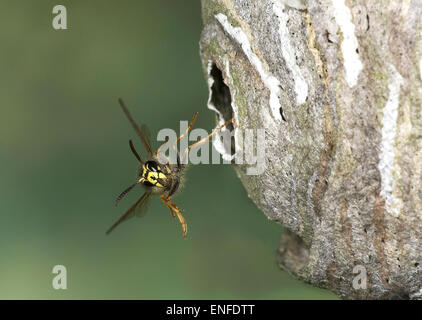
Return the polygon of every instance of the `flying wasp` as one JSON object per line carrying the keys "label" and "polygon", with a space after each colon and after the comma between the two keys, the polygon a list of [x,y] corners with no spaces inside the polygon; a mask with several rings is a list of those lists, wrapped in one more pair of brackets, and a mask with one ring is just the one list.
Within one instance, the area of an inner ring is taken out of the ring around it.
{"label": "flying wasp", "polygon": [[[132,152],[139,162],[139,168],[136,182],[123,191],[117,198],[115,204],[117,206],[121,199],[136,186],[140,183],[144,188],[144,192],[140,198],[107,230],[106,234],[110,233],[122,222],[134,216],[141,217],[145,215],[147,211],[151,195],[159,195],[161,200],[167,207],[170,211],[173,217],[177,217],[182,227],[183,237],[185,237],[187,232],[187,224],[182,214],[182,210],[171,199],[174,194],[179,190],[183,176],[184,171],[187,165],[182,163],[177,147],[177,143],[187,134],[193,125],[197,116],[196,112],[187,129],[182,135],[178,137],[173,146],[176,151],[177,159],[176,163],[172,164],[169,160],[160,162],[161,156],[160,152],[164,146],[168,143],[168,139],[160,146],[156,152],[152,152],[150,133],[148,127],[144,124],[139,128],[122,99],[118,99],[119,103],[125,114],[141,141],[148,155],[143,159],[136,150],[131,139],[129,145]],[[207,142],[210,137],[229,124],[233,120],[229,120],[215,129],[211,134],[187,147],[182,156],[186,156],[190,149],[203,143]]]}

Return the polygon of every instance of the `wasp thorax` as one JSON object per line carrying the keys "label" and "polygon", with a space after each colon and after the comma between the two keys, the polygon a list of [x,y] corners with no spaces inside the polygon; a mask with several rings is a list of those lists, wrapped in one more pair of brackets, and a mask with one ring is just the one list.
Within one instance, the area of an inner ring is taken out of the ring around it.
{"label": "wasp thorax", "polygon": [[164,187],[164,184],[163,184],[167,177],[162,170],[160,166],[156,161],[150,160],[145,163],[141,168],[139,175],[140,179],[140,182],[145,185],[150,187],[154,186],[159,187]]}

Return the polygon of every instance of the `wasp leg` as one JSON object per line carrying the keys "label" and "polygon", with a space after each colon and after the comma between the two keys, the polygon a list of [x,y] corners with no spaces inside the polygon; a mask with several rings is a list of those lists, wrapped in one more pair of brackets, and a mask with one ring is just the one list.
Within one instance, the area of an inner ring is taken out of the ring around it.
{"label": "wasp leg", "polygon": [[182,210],[172,201],[170,200],[172,199],[167,199],[168,202],[172,207],[176,213],[181,224],[182,225],[183,237],[186,237],[187,229],[187,224],[182,214],[181,215]]}
{"label": "wasp leg", "polygon": [[175,217],[175,215],[173,209],[168,203],[165,197],[163,196],[165,195],[161,195],[160,197],[164,204],[168,207],[171,212],[172,216]]}
{"label": "wasp leg", "polygon": [[[178,137],[173,146],[174,149],[177,153],[177,166],[179,169],[179,171],[182,167],[180,162],[180,158],[179,153],[177,149],[177,143],[185,136],[186,136],[191,129],[197,117],[198,113],[199,112],[195,112],[193,117],[187,129],[183,134]],[[182,159],[183,163],[184,163],[185,158]],[[183,154],[182,156],[184,156]]]}
{"label": "wasp leg", "polygon": [[186,131],[180,136],[179,137],[176,141],[175,144],[177,144],[177,142],[178,142],[189,132],[193,125],[195,121],[198,114],[199,113],[195,112],[193,118],[190,123]]}
{"label": "wasp leg", "polygon": [[205,143],[206,142],[213,136],[222,129],[228,125],[234,120],[232,119],[229,120],[225,122],[225,123],[214,129],[215,130],[206,137],[196,142],[189,146],[188,147],[186,150],[186,152],[190,149],[196,146],[198,146]]}

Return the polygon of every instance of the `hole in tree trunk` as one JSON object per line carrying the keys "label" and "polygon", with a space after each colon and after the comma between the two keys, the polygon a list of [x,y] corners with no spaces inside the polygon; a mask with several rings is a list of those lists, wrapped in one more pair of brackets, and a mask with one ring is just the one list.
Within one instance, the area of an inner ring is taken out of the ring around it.
{"label": "hole in tree trunk", "polygon": [[[222,71],[213,62],[209,75],[213,78],[213,83],[210,89],[211,91],[211,96],[210,103],[217,109],[220,114],[216,113],[218,118],[223,117],[223,119],[217,119],[220,120],[224,120],[223,123],[233,118],[232,100],[230,90],[228,86],[224,82]],[[225,145],[224,148],[226,150],[226,154],[234,155],[235,151],[235,138],[232,134],[231,141],[231,145]],[[234,129],[233,123],[230,123],[226,128],[232,133]]]}

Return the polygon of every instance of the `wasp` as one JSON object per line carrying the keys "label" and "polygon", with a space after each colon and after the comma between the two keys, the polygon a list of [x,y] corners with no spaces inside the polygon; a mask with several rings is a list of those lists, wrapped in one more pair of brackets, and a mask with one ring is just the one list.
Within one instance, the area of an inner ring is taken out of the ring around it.
{"label": "wasp", "polygon": [[[115,201],[116,208],[121,199],[133,189],[136,185],[142,185],[145,191],[140,197],[107,231],[106,234],[110,233],[122,222],[134,216],[141,217],[145,215],[148,209],[150,199],[152,195],[159,195],[160,199],[170,211],[173,217],[177,217],[182,227],[183,237],[186,237],[187,229],[187,224],[185,219],[182,214],[183,210],[178,207],[172,200],[173,195],[180,189],[182,182],[184,172],[187,166],[181,159],[176,147],[178,142],[187,134],[192,127],[194,123],[198,113],[195,113],[187,129],[174,143],[173,147],[176,151],[177,159],[173,165],[164,155],[166,161],[162,161],[161,149],[169,142],[167,137],[163,144],[154,152],[152,151],[150,133],[148,127],[144,124],[140,128],[134,120],[122,99],[118,99],[120,105],[134,130],[140,139],[147,153],[147,157],[142,158],[136,150],[132,141],[133,140],[129,140],[129,146],[133,154],[139,162],[139,167],[137,173],[137,180],[120,194]],[[187,147],[183,155],[186,156],[188,151],[192,148],[206,142],[215,134],[220,130],[232,122],[232,118],[214,130],[211,134]]]}

